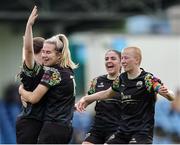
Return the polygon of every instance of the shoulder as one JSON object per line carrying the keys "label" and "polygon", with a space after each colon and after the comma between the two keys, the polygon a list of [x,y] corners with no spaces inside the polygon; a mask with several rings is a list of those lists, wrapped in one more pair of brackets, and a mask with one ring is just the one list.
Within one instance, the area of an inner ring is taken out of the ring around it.
{"label": "shoulder", "polygon": [[90,84],[96,84],[98,80],[98,77],[93,78],[90,82],[92,83]]}
{"label": "shoulder", "polygon": [[53,67],[48,67],[44,66],[43,68],[44,70],[44,74],[42,78],[41,82],[45,82],[46,83],[50,86],[53,86],[59,84],[61,80],[61,75],[59,70]]}
{"label": "shoulder", "polygon": [[61,68],[63,69],[68,73],[72,75],[74,75],[74,70],[68,67],[69,68]]}
{"label": "shoulder", "polygon": [[142,71],[140,76],[147,77],[148,78],[149,77],[153,77],[153,74],[151,72],[145,71],[142,67],[141,69]]}
{"label": "shoulder", "polygon": [[152,81],[154,76],[153,75],[152,73],[148,72],[144,72],[146,71],[142,72],[142,78],[144,79],[146,87],[147,86],[152,85]]}
{"label": "shoulder", "polygon": [[161,85],[162,84],[161,80],[157,77],[156,77],[151,73],[147,72],[145,75],[144,79],[146,87],[148,91],[152,91],[150,90],[152,89],[157,92],[157,91]]}
{"label": "shoulder", "polygon": [[102,75],[100,76],[99,76],[93,79],[99,80],[98,81],[100,80],[103,81],[103,80],[107,80],[107,75]]}
{"label": "shoulder", "polygon": [[92,79],[91,82],[98,83],[96,82],[108,80],[107,77],[107,75],[102,75],[98,76]]}
{"label": "shoulder", "polygon": [[144,75],[144,80],[151,80],[156,81],[160,81],[160,79],[156,76],[153,74],[149,72],[145,72]]}
{"label": "shoulder", "polygon": [[60,72],[57,68],[44,66],[43,68],[44,70],[44,74],[54,75],[58,75],[56,76],[60,77]]}
{"label": "shoulder", "polygon": [[44,73],[52,74],[56,75],[55,74],[59,76],[60,76],[60,70],[56,69],[58,68],[44,66],[43,69],[44,69]]}
{"label": "shoulder", "polygon": [[41,70],[43,69],[42,65],[39,64],[35,62],[34,65],[33,69],[29,69],[26,65],[27,64],[23,63],[22,72],[26,75],[30,77],[33,77],[37,75],[40,71]]}
{"label": "shoulder", "polygon": [[96,88],[98,77],[96,77],[92,79],[89,84],[89,88],[88,93],[89,95],[95,93],[96,92]]}

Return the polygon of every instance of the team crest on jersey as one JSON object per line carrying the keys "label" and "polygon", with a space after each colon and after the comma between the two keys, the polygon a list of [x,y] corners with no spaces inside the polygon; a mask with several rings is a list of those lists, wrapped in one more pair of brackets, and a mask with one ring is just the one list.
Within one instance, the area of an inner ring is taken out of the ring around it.
{"label": "team crest on jersey", "polygon": [[142,88],[143,84],[143,82],[142,81],[138,81],[136,84],[137,89],[138,89]]}

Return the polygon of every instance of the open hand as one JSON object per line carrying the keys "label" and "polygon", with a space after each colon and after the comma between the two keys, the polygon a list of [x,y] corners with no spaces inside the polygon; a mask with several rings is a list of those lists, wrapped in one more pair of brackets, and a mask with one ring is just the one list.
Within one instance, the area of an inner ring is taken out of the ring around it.
{"label": "open hand", "polygon": [[75,107],[78,112],[82,112],[86,110],[85,109],[88,105],[89,104],[85,99],[85,97],[82,97],[75,105]]}
{"label": "open hand", "polygon": [[34,7],[29,17],[27,24],[32,25],[33,25],[35,21],[38,16],[38,12],[37,14],[38,10],[37,12],[37,6],[34,6]]}

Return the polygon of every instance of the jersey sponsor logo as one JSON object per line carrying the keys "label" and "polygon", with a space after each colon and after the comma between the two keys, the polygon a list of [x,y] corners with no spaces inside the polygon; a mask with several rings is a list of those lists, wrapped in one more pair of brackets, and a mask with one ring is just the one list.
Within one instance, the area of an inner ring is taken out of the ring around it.
{"label": "jersey sponsor logo", "polygon": [[131,99],[131,95],[124,95],[123,91],[122,93],[121,91],[122,100],[130,100]]}
{"label": "jersey sponsor logo", "polygon": [[137,143],[136,139],[134,138],[133,138],[128,142],[131,144]]}
{"label": "jersey sponsor logo", "polygon": [[103,88],[104,86],[103,82],[102,82],[98,85],[96,86],[99,88]]}
{"label": "jersey sponsor logo", "polygon": [[136,84],[137,89],[141,89],[143,85],[143,82],[142,81],[138,81]]}
{"label": "jersey sponsor logo", "polygon": [[133,97],[130,95],[124,95],[122,91],[121,94],[121,103],[132,104],[136,104],[137,100],[131,98]]}

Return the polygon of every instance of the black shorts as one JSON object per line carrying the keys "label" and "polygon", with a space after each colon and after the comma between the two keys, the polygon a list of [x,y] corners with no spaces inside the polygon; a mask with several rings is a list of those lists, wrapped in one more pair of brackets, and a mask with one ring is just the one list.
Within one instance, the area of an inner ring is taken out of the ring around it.
{"label": "black shorts", "polygon": [[44,122],[43,126],[40,133],[38,140],[38,144],[68,144],[70,141],[72,137],[73,130],[71,125],[65,125],[54,122]]}
{"label": "black shorts", "polygon": [[95,144],[104,144],[115,131],[109,131],[101,130],[97,130],[91,129],[90,132],[87,133],[84,141],[85,141]]}
{"label": "black shorts", "polygon": [[17,118],[16,125],[16,136],[17,144],[36,144],[38,139],[39,134],[42,127],[43,122],[35,119],[25,118]]}
{"label": "black shorts", "polygon": [[136,133],[129,135],[122,134],[118,132],[117,132],[111,136],[106,143],[109,144],[152,144],[153,140],[153,139],[152,135],[151,135]]}

